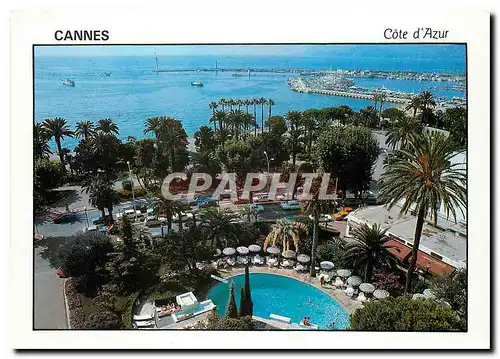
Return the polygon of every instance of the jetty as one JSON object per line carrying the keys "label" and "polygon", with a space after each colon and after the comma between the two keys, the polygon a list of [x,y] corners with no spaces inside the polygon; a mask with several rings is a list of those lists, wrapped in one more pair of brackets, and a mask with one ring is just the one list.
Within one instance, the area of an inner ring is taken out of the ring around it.
{"label": "jetty", "polygon": [[410,71],[355,70],[347,70],[343,69],[329,70],[317,69],[319,70],[303,69],[279,68],[253,68],[249,67],[241,68],[222,68],[217,65],[207,68],[196,68],[174,69],[159,68],[156,61],[156,68],[152,69],[153,72],[161,73],[162,72],[170,73],[181,72],[222,72],[245,73],[265,73],[288,74],[297,74],[305,76],[317,76],[334,75],[355,78],[367,78],[388,79],[403,80],[426,81],[461,83],[457,88],[463,88],[466,80],[466,74],[440,73],[422,73]]}

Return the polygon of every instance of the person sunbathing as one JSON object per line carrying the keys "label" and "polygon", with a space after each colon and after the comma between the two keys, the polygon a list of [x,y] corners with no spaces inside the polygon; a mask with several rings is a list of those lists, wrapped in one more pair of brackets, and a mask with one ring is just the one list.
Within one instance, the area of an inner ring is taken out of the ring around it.
{"label": "person sunbathing", "polygon": [[336,323],[332,321],[328,326],[329,328],[333,328],[335,324]]}

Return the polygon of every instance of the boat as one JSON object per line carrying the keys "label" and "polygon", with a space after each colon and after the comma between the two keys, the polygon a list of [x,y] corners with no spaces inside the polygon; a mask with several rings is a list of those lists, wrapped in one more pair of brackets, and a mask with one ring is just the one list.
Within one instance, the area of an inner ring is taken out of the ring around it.
{"label": "boat", "polygon": [[195,86],[202,87],[204,86],[202,82],[196,81],[192,82],[191,81],[191,86]]}
{"label": "boat", "polygon": [[69,79],[66,79],[62,81],[62,84],[67,86],[71,86],[73,87],[75,86],[75,82],[73,80]]}
{"label": "boat", "polygon": [[101,76],[109,76],[112,74],[109,72],[105,72],[101,73]]}

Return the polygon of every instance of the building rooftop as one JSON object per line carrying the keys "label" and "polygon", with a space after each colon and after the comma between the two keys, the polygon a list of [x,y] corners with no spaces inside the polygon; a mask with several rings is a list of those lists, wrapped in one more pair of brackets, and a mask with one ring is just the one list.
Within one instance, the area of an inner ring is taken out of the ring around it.
{"label": "building rooftop", "polygon": [[[465,267],[467,250],[466,225],[460,222],[456,223],[439,215],[436,227],[432,222],[426,221],[423,227],[420,245],[420,249],[425,253],[437,255],[443,257],[443,261],[455,267]],[[371,206],[357,209],[349,214],[347,219],[360,223],[366,223],[370,225],[379,223],[382,228],[387,229],[387,233],[403,241],[408,245],[412,247],[417,218],[409,213],[401,215],[400,212],[401,207],[395,205],[392,209],[388,210],[383,206]]]}

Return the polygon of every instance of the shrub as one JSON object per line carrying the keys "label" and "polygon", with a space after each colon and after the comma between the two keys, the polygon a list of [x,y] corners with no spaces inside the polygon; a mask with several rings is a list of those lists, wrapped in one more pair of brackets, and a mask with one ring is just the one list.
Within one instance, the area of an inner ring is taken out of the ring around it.
{"label": "shrub", "polygon": [[355,330],[378,331],[452,331],[461,330],[461,324],[458,317],[451,309],[446,307],[431,299],[424,299],[414,300],[407,296],[401,296],[397,297],[391,297],[381,300],[367,302],[364,307],[356,310],[351,316],[351,328]]}
{"label": "shrub", "polygon": [[123,311],[122,318],[123,327],[126,329],[132,329],[132,325],[133,313],[134,307],[138,298],[141,293],[142,292],[138,291],[136,292],[131,294],[127,299],[125,303]]}
{"label": "shrub", "polygon": [[78,293],[76,285],[72,277],[65,281],[65,291],[67,303],[69,311],[68,315],[71,329],[84,329],[85,317],[80,297]]}
{"label": "shrub", "polygon": [[98,312],[90,315],[86,318],[84,325],[85,329],[97,330],[122,329],[122,323],[119,318],[115,314],[108,312]]}
{"label": "shrub", "polygon": [[199,323],[193,327],[193,329],[216,330],[244,330],[246,331],[255,329],[254,328],[252,321],[250,317],[236,318],[220,317],[217,313],[213,312],[206,321]]}
{"label": "shrub", "polygon": [[372,281],[373,285],[377,288],[382,288],[386,290],[393,296],[402,295],[404,288],[404,284],[405,278],[398,274],[379,269],[375,269],[373,274]]}

